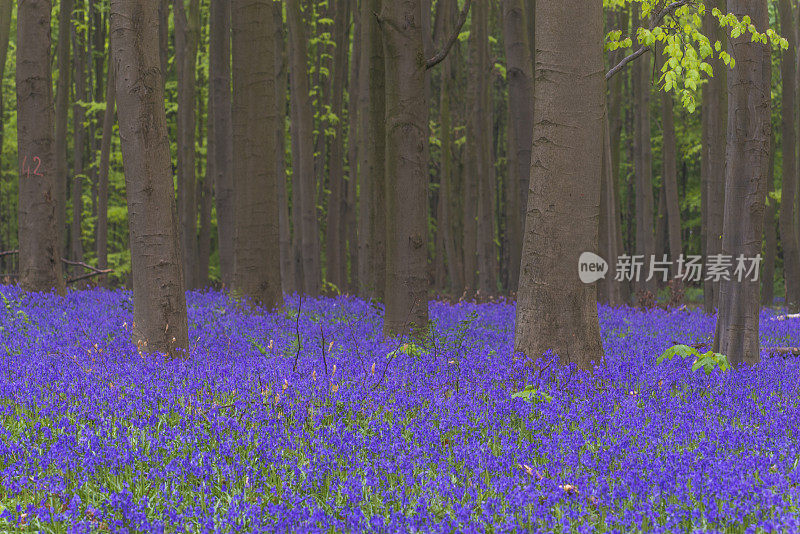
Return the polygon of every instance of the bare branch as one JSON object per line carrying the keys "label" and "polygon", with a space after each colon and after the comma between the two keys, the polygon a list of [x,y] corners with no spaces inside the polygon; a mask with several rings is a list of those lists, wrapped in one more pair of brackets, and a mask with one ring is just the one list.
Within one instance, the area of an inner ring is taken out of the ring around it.
{"label": "bare branch", "polygon": [[4,251],[0,251],[0,257],[5,257],[3,256],[18,254],[20,250],[16,249],[14,250]]}
{"label": "bare branch", "polygon": [[[695,0],[678,0],[668,5],[652,19],[648,30],[652,30],[662,22],[667,15],[672,15],[677,9],[693,2]],[[606,82],[610,79],[629,63],[650,50],[648,46],[643,46],[636,51],[623,59],[615,66],[608,71],[605,76]]]}
{"label": "bare branch", "polygon": [[459,34],[465,23],[471,6],[471,0],[466,0],[465,6],[463,8],[458,21],[454,30],[450,37],[440,52],[426,61],[426,69],[431,69],[443,60],[444,60],[457,39]]}

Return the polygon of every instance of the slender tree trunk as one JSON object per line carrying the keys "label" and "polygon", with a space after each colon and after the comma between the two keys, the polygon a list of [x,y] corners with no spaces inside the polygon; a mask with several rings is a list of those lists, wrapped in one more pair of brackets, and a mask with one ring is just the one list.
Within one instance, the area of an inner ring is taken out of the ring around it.
{"label": "slender tree trunk", "polygon": [[471,132],[474,136],[476,166],[472,169],[476,176],[478,194],[477,211],[477,243],[478,289],[484,295],[493,294],[496,290],[496,272],[494,265],[496,255],[494,244],[493,189],[492,178],[491,139],[492,129],[491,125],[490,90],[491,70],[488,45],[489,2],[477,2],[472,9],[472,36],[477,40],[474,49],[476,55],[472,81],[475,85],[477,105],[471,115],[473,119]]}
{"label": "slender tree trunk", "polygon": [[[637,290],[651,291],[654,295],[657,291],[655,278],[649,281],[646,280],[649,263],[656,253],[653,223],[652,161],[650,115],[649,109],[651,77],[651,54],[646,54],[635,61],[633,66],[634,88],[634,140],[636,191],[636,254],[644,256],[643,274],[636,285]],[[636,20],[638,25],[638,16]]]}
{"label": "slender tree trunk", "polygon": [[[480,177],[484,170],[481,166],[482,150],[479,141],[479,132],[485,128],[479,109],[481,102],[481,81],[487,76],[481,69],[479,32],[473,27],[470,31],[468,47],[469,51],[466,110],[466,129],[464,183],[464,225],[463,244],[465,291],[471,298],[478,287],[477,271],[479,267],[477,260],[478,236],[478,200]],[[477,4],[473,6],[472,21],[474,27],[480,9]]]}
{"label": "slender tree trunk", "polygon": [[[360,90],[361,109],[366,111],[362,117],[360,135],[363,152],[360,171],[361,186],[360,191],[360,229],[364,235],[358,238],[363,241],[359,250],[361,295],[383,301],[387,282],[387,211],[386,200],[387,194],[385,145],[386,141],[386,101],[384,55],[381,27],[375,15],[381,11],[381,0],[362,0],[362,29],[361,70],[362,82]],[[427,206],[426,198],[420,202]],[[419,13],[415,20],[419,20]]]}
{"label": "slender tree trunk", "polygon": [[353,3],[352,10],[354,22],[350,68],[350,77],[348,87],[348,161],[349,173],[346,190],[345,225],[347,233],[347,260],[349,267],[348,291],[354,294],[358,292],[359,283],[358,272],[359,258],[357,209],[358,211],[357,186],[360,175],[359,164],[359,157],[363,150],[359,148],[359,127],[361,116],[359,109],[360,88],[361,48],[361,18],[357,0],[351,0]]}
{"label": "slender tree trunk", "polygon": [[[10,36],[10,29],[12,16],[13,4],[12,0],[5,0],[0,5],[0,80],[4,79],[8,47]],[[10,228],[10,217],[9,217],[11,206],[4,208],[2,190],[2,173],[0,173],[0,228]],[[4,104],[3,91],[0,90],[0,147],[2,147],[5,136],[4,125]],[[5,250],[7,246],[10,248],[9,239],[3,239],[2,231],[0,233],[0,250]],[[4,258],[0,258],[0,273],[4,272]],[[0,152],[0,162],[3,156]]]}
{"label": "slender tree trunk", "polygon": [[[725,203],[722,248],[722,253],[734,257],[756,258],[761,252],[764,209],[770,138],[770,71],[771,65],[769,45],[751,42],[750,35],[729,39],[732,57],[737,61],[728,78],[728,116],[735,119],[728,122]],[[759,337],[759,312],[760,302],[758,281],[746,276],[741,281],[732,276],[730,280],[720,282],[719,310],[715,339],[715,352],[726,354],[733,365],[754,364],[760,360]],[[748,14],[754,25],[762,31],[768,26],[767,0],[728,0],[728,11],[740,18]]]}
{"label": "slender tree trunk", "polygon": [[[70,236],[70,257],[76,261],[83,261],[82,227],[83,193],[84,165],[84,145],[85,129],[83,125],[85,118],[85,112],[83,106],[76,103],[73,108],[74,136],[72,190],[72,216]],[[76,102],[86,102],[85,75],[85,44],[83,38],[83,31],[72,28],[74,68],[75,72],[74,79],[74,91]]]}
{"label": "slender tree trunk", "polygon": [[195,67],[199,36],[199,7],[198,0],[189,0],[187,11],[184,7],[184,0],[173,0],[173,16],[175,23],[175,61],[178,84],[178,97],[177,130],[178,143],[177,160],[178,204],[185,277],[187,288],[192,289],[198,287],[199,270],[198,265],[196,177],[195,172],[195,123],[196,119],[195,106],[195,90],[196,78]]}
{"label": "slender tree trunk", "polygon": [[292,138],[297,137],[297,154],[293,153],[293,173],[297,173],[300,189],[292,192],[295,197],[300,196],[301,224],[299,230],[302,246],[303,292],[309,295],[319,295],[321,280],[319,231],[317,217],[315,183],[313,128],[313,110],[309,88],[309,79],[307,67],[307,39],[299,0],[290,0],[287,9],[290,38],[292,42],[290,78],[292,87],[291,98],[297,102],[297,122],[292,121]]}
{"label": "slender tree trunk", "polygon": [[[713,70],[713,77],[709,78],[702,91],[702,146],[701,181],[706,202],[702,208],[705,214],[706,228],[704,257],[708,258],[720,254],[722,248],[723,218],[725,206],[726,148],[727,116],[727,66],[721,61],[710,57],[707,59]],[[725,0],[709,0],[703,22],[703,33],[711,39],[717,38],[724,44],[726,40],[717,20],[710,12],[715,7],[726,11]],[[719,302],[719,283],[707,279],[704,283],[704,308],[707,313],[713,313]]]}
{"label": "slender tree trunk", "polygon": [[233,280],[235,215],[232,167],[233,141],[231,101],[230,40],[231,0],[212,0],[210,5],[209,78],[210,86],[209,127],[213,129],[213,136],[210,135],[209,149],[213,147],[213,153],[209,153],[210,167],[209,172],[213,173],[217,219],[220,266],[221,279],[224,287],[231,287]]}
{"label": "slender tree trunk", "polygon": [[427,230],[427,194],[428,172],[425,146],[428,141],[428,110],[425,95],[426,60],[423,49],[421,0],[384,0],[380,15],[384,50],[386,82],[386,220],[386,311],[383,331],[388,335],[401,335],[424,336],[428,327]]}
{"label": "slender tree trunk", "polygon": [[339,119],[333,126],[334,136],[330,142],[329,175],[330,196],[328,200],[326,241],[327,281],[342,289],[346,280],[344,269],[344,244],[341,239],[342,233],[344,190],[344,156],[342,114],[343,102],[339,95],[343,95],[346,76],[349,34],[350,0],[338,0],[335,10],[334,39],[337,45],[334,52],[332,87],[332,94],[337,96],[332,99],[331,113]]}
{"label": "slender tree trunk", "polygon": [[57,220],[57,192],[53,184],[64,177],[56,174],[53,131],[52,83],[50,67],[50,20],[51,5],[49,0],[26,0],[18,4],[16,81],[17,101],[17,135],[19,170],[18,233],[19,247],[19,286],[26,291],[49,291],[54,288],[59,294],[65,293],[65,283],[62,275],[61,250]]}
{"label": "slender tree trunk", "polygon": [[259,305],[271,309],[284,305],[280,277],[279,221],[277,201],[277,181],[274,155],[276,124],[275,91],[275,23],[271,0],[231,0],[233,78],[233,165],[235,220],[234,253],[234,284],[236,289]]}
{"label": "slender tree trunk", "polygon": [[[618,221],[618,212],[614,184],[614,177],[612,171],[612,161],[610,131],[608,116],[604,120],[604,134],[601,184],[600,195],[599,244],[600,255],[612,264],[622,254],[619,246],[617,225]],[[612,274],[607,274],[605,278],[598,281],[598,299],[612,306],[618,306],[623,304],[621,285]]]}
{"label": "slender tree trunk", "polygon": [[[300,137],[297,132],[300,121],[300,106],[299,99],[292,96],[293,82],[290,75],[290,119],[292,179],[291,215],[292,227],[292,267],[295,289],[302,294],[304,290],[302,237],[302,208],[303,198],[301,194],[301,182],[303,178],[301,171],[300,151]],[[292,63],[294,55],[293,48],[293,41],[290,37],[288,41],[290,74],[294,67]]]}
{"label": "slender tree trunk", "polygon": [[603,89],[603,23],[601,3],[566,0],[562,2],[536,2],[536,79],[531,183],[523,244],[521,273],[516,318],[515,349],[534,361],[551,349],[562,363],[575,363],[579,368],[591,370],[593,362],[600,363],[603,354],[597,311],[597,290],[595,284],[583,284],[578,277],[579,256],[584,252],[597,252],[602,162],[604,102]]}
{"label": "slender tree trunk", "polygon": [[[199,231],[197,239],[198,255],[198,287],[204,288],[209,286],[209,278],[211,247],[213,188],[213,173],[209,172],[208,159],[206,159],[205,173],[199,157],[195,159],[196,175],[203,178],[197,182],[197,189],[199,216]],[[205,108],[203,109],[202,91],[197,91],[196,96],[198,115],[198,119],[196,123],[196,135],[201,151],[204,147],[207,156],[211,148],[208,124],[204,124],[204,118],[208,117],[208,105],[211,98],[210,92],[206,95]],[[197,87],[208,86],[208,81],[203,79],[204,73],[201,68],[198,73]],[[201,62],[207,61],[207,55],[204,59],[201,54]],[[206,146],[202,147],[204,140],[204,133]]]}
{"label": "slender tree trunk", "polygon": [[775,141],[774,132],[770,137],[770,155],[767,179],[769,193],[766,199],[764,221],[765,251],[764,265],[762,277],[761,302],[761,306],[772,306],[774,301],[774,286],[775,264],[777,252],[777,240],[775,220],[776,210],[776,201],[771,195],[775,190],[774,175]]}
{"label": "slender tree trunk", "polygon": [[291,243],[291,229],[288,204],[286,162],[286,110],[288,75],[288,62],[286,50],[286,37],[284,29],[281,3],[275,1],[273,8],[276,32],[275,36],[276,84],[276,114],[277,112],[275,157],[277,178],[279,210],[281,274],[283,293],[294,294],[296,289],[293,267]]}
{"label": "slender tree trunk", "polygon": [[[116,84],[114,74],[114,64],[109,54],[109,61],[106,88],[106,108],[104,112],[100,159],[98,175],[98,204],[96,245],[97,263],[99,269],[106,269],[108,265],[108,186],[111,140],[113,132]],[[104,287],[108,287],[108,278],[105,274],[98,277],[98,284]]]}
{"label": "slender tree trunk", "polygon": [[795,33],[793,29],[793,9],[790,0],[779,0],[778,5],[782,32],[790,45],[781,57],[782,103],[781,108],[782,164],[782,200],[779,216],[779,230],[784,259],[784,278],[786,286],[786,305],[794,312],[800,307],[800,251],[795,220],[795,201],[797,194],[797,170],[796,147],[797,142],[796,129],[796,92]]}
{"label": "slender tree trunk", "polygon": [[59,21],[58,19],[59,29],[56,53],[57,59],[58,77],[56,91],[55,114],[55,183],[54,190],[56,206],[58,239],[61,244],[60,253],[66,254],[67,247],[65,238],[68,172],[67,163],[67,138],[68,106],[70,82],[70,34],[73,0],[62,0],[60,4]]}
{"label": "slender tree trunk", "polygon": [[188,326],[177,215],[175,204],[158,47],[158,12],[156,0],[111,0],[111,45],[116,74],[119,125],[125,175],[129,217],[134,303],[133,341],[142,352],[162,352],[174,357],[188,350]]}
{"label": "slender tree trunk", "polygon": [[[663,163],[662,170],[662,177],[665,199],[665,212],[667,219],[667,235],[670,257],[673,262],[677,261],[682,252],[680,210],[677,177],[677,153],[672,94],[661,90],[662,134],[663,141],[662,154]],[[680,283],[679,277],[674,283]]]}
{"label": "slender tree trunk", "polygon": [[530,177],[530,167],[533,127],[533,87],[532,64],[526,14],[523,0],[503,0],[503,34],[507,65],[509,125],[508,132],[508,156],[507,215],[506,229],[508,236],[509,256],[509,291],[517,292],[521,258],[522,240],[527,194]]}

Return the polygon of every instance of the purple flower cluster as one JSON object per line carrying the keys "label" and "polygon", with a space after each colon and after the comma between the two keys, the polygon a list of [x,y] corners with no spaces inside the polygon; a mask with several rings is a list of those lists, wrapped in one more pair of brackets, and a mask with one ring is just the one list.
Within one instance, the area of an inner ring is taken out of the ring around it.
{"label": "purple flower cluster", "polygon": [[[715,321],[701,312],[599,308],[606,358],[592,376],[553,364],[539,370],[512,353],[514,304],[430,304],[433,336],[429,347],[417,347],[406,340],[382,338],[380,306],[350,297],[312,299],[289,297],[284,310],[266,314],[215,292],[189,293],[190,355],[178,362],[139,353],[131,342],[132,305],[130,292],[85,291],[63,297],[25,294],[14,287],[1,286],[0,315],[0,530],[63,532],[399,532],[795,532],[800,530],[800,358],[767,357],[758,367],[728,372],[691,372],[691,363],[678,358],[656,365],[656,357],[673,344],[707,342]],[[762,343],[766,346],[800,346],[800,319],[774,320],[774,312],[762,312]],[[510,395],[531,384],[544,394],[531,403]]]}

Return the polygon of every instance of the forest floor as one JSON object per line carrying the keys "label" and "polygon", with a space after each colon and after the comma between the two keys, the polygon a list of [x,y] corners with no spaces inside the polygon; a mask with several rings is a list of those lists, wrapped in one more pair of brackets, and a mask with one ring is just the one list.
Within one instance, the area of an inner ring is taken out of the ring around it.
{"label": "forest floor", "polygon": [[[131,293],[99,290],[69,293],[65,298],[27,295],[8,285],[0,290],[0,531],[61,532],[398,532],[696,532],[791,532],[800,530],[800,358],[765,357],[759,367],[736,371],[691,371],[691,362],[678,358],[657,364],[657,357],[670,345],[708,343],[715,321],[698,310],[599,309],[607,361],[590,377],[550,363],[540,372],[512,354],[514,304],[430,304],[434,338],[427,348],[381,337],[381,307],[353,298],[288,299],[283,311],[257,313],[215,292],[189,294],[191,354],[178,362],[138,353],[130,341]],[[761,314],[763,346],[800,346],[800,319],[777,321],[770,309]],[[530,385],[528,399],[511,396]]]}

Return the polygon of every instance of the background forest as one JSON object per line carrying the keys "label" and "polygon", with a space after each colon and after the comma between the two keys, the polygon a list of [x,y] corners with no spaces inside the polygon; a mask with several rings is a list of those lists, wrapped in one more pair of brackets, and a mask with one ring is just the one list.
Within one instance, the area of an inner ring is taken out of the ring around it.
{"label": "background forest", "polygon": [[[277,113],[285,119],[274,150],[281,177],[279,196],[283,290],[313,294],[332,289],[373,296],[379,262],[369,260],[384,247],[378,229],[382,223],[384,192],[371,190],[375,168],[370,153],[384,148],[371,142],[381,105],[369,101],[381,84],[368,57],[363,18],[374,17],[368,2],[306,0],[273,5],[282,22],[275,28]],[[533,32],[532,1],[476,2],[449,53],[426,77],[430,146],[427,213],[429,282],[436,292],[458,296],[480,290],[483,295],[510,294],[517,288],[531,137],[522,125],[531,121]],[[608,84],[611,167],[616,193],[622,251],[661,254],[678,245],[685,254],[713,253],[713,235],[721,230],[721,173],[704,151],[724,147],[725,129],[709,134],[709,121],[725,119],[724,67],[710,83],[704,75],[694,97],[702,106],[692,113],[663,90],[650,53],[622,69]],[[112,270],[111,275],[87,280],[112,286],[129,285],[131,269],[125,184],[116,121],[105,112],[109,101],[109,3],[103,0],[69,0],[53,3],[51,51],[56,130],[58,221],[64,258]],[[212,109],[231,95],[219,77],[231,74],[216,50],[230,28],[224,0],[188,0],[184,5],[161,2],[160,50],[165,76],[165,100],[188,288],[229,285],[232,235],[227,221],[233,165],[231,147],[214,148],[229,141],[231,132],[213,131]],[[772,175],[766,218],[762,301],[785,295],[784,268],[797,268],[785,255],[797,255],[797,241],[795,109],[798,68],[784,58],[793,53],[798,11],[790,0],[769,3],[770,27],[780,28],[779,7],[790,17],[789,52],[772,52]],[[0,185],[0,251],[17,249],[18,160],[15,77],[17,16],[10,0],[4,0],[0,20],[2,79],[2,181]],[[465,6],[452,0],[426,1],[422,8],[431,14],[423,33],[428,57],[445,44]],[[606,30],[631,36],[639,24],[637,7],[605,8]],[[9,277],[18,271],[15,255],[0,256],[0,272]],[[621,47],[606,54],[609,69],[634,49]],[[688,287],[687,295],[698,300],[702,287]],[[623,300],[643,287],[623,287]],[[707,310],[713,306],[712,291],[705,291]],[[299,263],[312,272],[304,279]],[[785,227],[777,240],[779,220]],[[110,145],[104,161],[103,143]]]}

